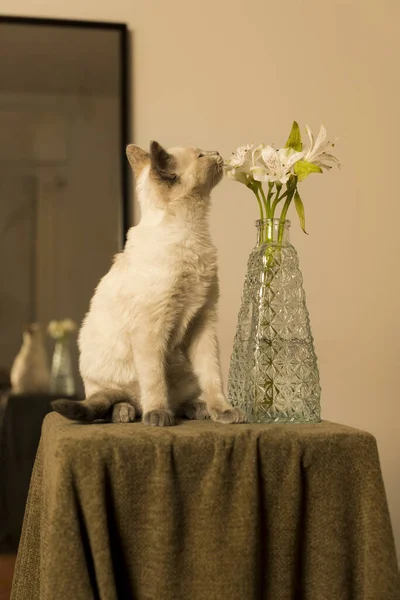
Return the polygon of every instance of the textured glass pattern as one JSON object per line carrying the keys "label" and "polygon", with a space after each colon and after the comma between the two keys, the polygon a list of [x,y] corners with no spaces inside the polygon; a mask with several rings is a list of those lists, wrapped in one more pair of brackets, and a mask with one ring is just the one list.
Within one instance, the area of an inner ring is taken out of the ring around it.
{"label": "textured glass pattern", "polygon": [[[288,241],[288,231],[280,242],[261,243],[254,248],[249,258],[230,367],[228,386],[228,395],[231,403],[245,411],[250,422],[283,422],[314,423],[320,421],[320,393],[319,374],[303,287],[303,281],[296,250]],[[285,231],[290,225],[286,222]]]}

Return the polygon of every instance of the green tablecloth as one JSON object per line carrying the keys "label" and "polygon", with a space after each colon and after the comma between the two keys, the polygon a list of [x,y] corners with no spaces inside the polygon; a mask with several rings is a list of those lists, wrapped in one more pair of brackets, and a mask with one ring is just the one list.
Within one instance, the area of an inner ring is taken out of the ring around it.
{"label": "green tablecloth", "polygon": [[54,413],[46,416],[30,489],[12,594],[12,600],[108,600],[123,599],[146,600],[400,600],[400,586],[393,539],[375,439],[367,433],[327,422],[317,425],[244,425],[228,426],[207,422],[185,422],[173,428],[152,428],[139,424],[76,424]]}

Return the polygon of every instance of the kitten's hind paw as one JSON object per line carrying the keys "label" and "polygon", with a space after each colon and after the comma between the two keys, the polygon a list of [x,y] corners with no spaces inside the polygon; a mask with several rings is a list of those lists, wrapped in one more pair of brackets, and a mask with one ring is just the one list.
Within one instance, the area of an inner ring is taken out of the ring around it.
{"label": "kitten's hind paw", "polygon": [[229,408],[229,409],[222,411],[217,412],[212,415],[212,419],[217,422],[228,424],[244,423],[247,422],[247,418],[245,414],[241,409],[235,408]]}
{"label": "kitten's hind paw", "polygon": [[168,426],[172,426],[176,424],[174,415],[168,411],[159,409],[160,410],[152,410],[148,412],[143,415],[143,423],[147,425],[159,427]]}
{"label": "kitten's hind paw", "polygon": [[182,408],[183,415],[188,419],[193,420],[202,420],[206,419],[210,417],[207,407],[206,403],[202,401],[196,401],[198,402],[188,403],[183,405]]}
{"label": "kitten's hind paw", "polygon": [[126,402],[122,402],[113,406],[111,420],[114,423],[127,423],[135,421],[135,410],[133,406]]}

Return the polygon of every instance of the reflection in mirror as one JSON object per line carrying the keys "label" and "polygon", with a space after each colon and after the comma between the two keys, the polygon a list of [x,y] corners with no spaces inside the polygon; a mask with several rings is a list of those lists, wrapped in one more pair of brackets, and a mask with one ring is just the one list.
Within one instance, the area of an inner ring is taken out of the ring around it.
{"label": "reflection in mirror", "polygon": [[[36,442],[31,440],[33,434],[39,437],[42,417],[51,410],[49,393],[58,396],[82,396],[83,389],[78,370],[77,330],[89,306],[90,299],[99,280],[108,270],[113,257],[122,247],[128,224],[128,167],[124,151],[127,141],[127,126],[126,30],[124,25],[4,18],[0,18],[0,209],[0,387],[3,391],[0,408],[1,487],[5,476],[9,489],[12,485],[5,455],[9,452],[11,432],[17,422],[18,440],[30,439],[30,456],[26,468],[28,481]],[[10,543],[15,545],[25,502],[23,492],[16,498],[9,494],[7,519],[14,522],[10,513],[17,512],[14,530],[0,531],[0,549]],[[30,414],[23,431],[27,399],[35,403],[37,418]]]}
{"label": "reflection in mirror", "polygon": [[[125,165],[121,131],[123,98],[121,47],[122,27],[90,27],[11,22],[0,22],[0,53],[8,60],[2,60],[0,67],[0,277],[0,371],[8,373],[22,344],[22,334],[27,324],[38,321],[45,330],[51,320],[70,319],[79,325],[88,307],[90,297],[101,276],[107,272],[113,255],[120,249],[123,238],[123,223],[126,187],[122,181]],[[71,336],[71,356],[75,390],[82,394],[77,365],[76,334]],[[54,343],[45,335],[46,345],[51,356]]]}

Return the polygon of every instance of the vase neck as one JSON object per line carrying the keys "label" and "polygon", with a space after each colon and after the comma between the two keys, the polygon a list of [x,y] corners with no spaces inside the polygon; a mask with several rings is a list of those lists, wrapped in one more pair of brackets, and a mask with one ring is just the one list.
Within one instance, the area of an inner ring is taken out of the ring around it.
{"label": "vase neck", "polygon": [[290,221],[286,219],[283,223],[278,219],[265,219],[256,221],[257,235],[257,245],[260,246],[265,243],[283,246],[290,244],[290,234],[289,230],[290,226]]}
{"label": "vase neck", "polygon": [[64,336],[60,338],[57,338],[55,341],[55,345],[59,347],[62,347],[69,346],[69,336]]}

